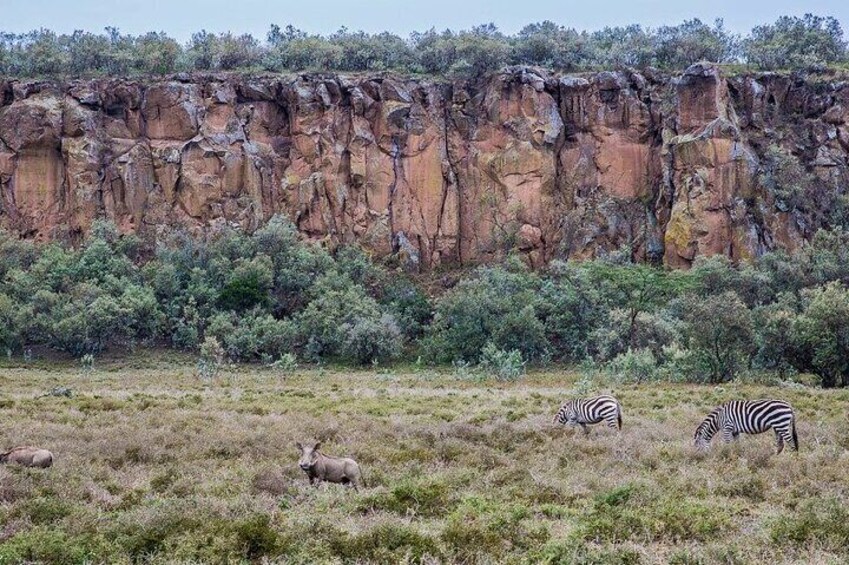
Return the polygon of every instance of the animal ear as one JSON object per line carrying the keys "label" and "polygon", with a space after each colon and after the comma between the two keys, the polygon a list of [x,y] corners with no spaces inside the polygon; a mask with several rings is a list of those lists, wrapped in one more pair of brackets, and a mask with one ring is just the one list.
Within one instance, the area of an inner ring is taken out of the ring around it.
{"label": "animal ear", "polygon": [[297,448],[301,451],[303,451],[303,447],[301,443],[300,442],[296,442],[295,444]]}
{"label": "animal ear", "polygon": [[316,442],[313,447],[313,450],[316,451],[320,448],[321,444],[321,442]]}

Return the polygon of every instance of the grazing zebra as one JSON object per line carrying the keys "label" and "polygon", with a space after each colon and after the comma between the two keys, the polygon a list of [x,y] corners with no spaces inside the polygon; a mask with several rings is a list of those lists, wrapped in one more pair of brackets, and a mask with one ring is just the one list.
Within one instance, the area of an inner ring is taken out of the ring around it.
{"label": "grazing zebra", "polygon": [[577,399],[566,401],[560,408],[554,417],[553,423],[567,424],[571,426],[580,425],[586,434],[590,433],[587,424],[595,424],[604,420],[610,428],[621,430],[622,425],[621,406],[618,400],[611,396],[604,395],[587,399]]}
{"label": "grazing zebra", "polygon": [[762,399],[764,400],[742,401],[736,400],[727,402],[715,408],[697,428],[694,437],[694,444],[699,449],[706,449],[714,435],[721,432],[723,441],[727,443],[738,438],[740,433],[758,434],[772,429],[776,434],[777,454],[782,452],[785,442],[789,443],[794,451],[798,451],[798,440],[795,423],[795,415],[792,407],[786,402],[778,400]]}

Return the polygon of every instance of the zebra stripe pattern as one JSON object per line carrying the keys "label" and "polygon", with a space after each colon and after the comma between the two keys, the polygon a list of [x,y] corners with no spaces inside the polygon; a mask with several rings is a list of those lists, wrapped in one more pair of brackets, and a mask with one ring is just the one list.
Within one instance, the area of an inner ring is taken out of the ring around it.
{"label": "zebra stripe pattern", "polygon": [[589,433],[588,424],[596,424],[605,420],[609,428],[621,430],[622,425],[621,406],[617,399],[608,395],[603,395],[594,398],[569,400],[562,405],[554,417],[553,423],[567,424],[571,426],[580,425],[585,433]]}
{"label": "zebra stripe pattern", "polygon": [[716,434],[721,433],[723,441],[727,443],[738,438],[740,433],[757,434],[773,430],[776,436],[777,454],[783,451],[785,443],[789,443],[793,451],[798,451],[798,439],[796,431],[794,410],[789,403],[780,400],[765,399],[761,400],[745,401],[736,400],[727,402],[715,408],[697,428],[694,437],[694,445],[700,449],[705,449]]}

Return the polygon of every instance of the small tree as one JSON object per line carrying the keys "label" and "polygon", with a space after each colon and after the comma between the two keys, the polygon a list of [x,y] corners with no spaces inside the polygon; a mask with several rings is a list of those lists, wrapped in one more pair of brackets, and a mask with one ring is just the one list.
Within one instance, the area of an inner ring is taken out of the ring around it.
{"label": "small tree", "polygon": [[641,313],[653,310],[684,290],[689,280],[679,272],[671,272],[646,265],[633,264],[616,265],[598,261],[585,266],[592,279],[596,280],[600,286],[603,286],[612,307],[627,310],[628,342],[631,349],[637,349],[638,321]]}
{"label": "small tree", "polygon": [[805,14],[804,18],[781,16],[774,24],[755,27],[743,45],[743,55],[747,61],[763,69],[794,68],[834,63],[846,59],[846,43],[843,39],[843,32],[838,20],[832,17],[824,17]]}
{"label": "small tree", "polygon": [[765,369],[776,370],[782,378],[794,368],[802,368],[804,361],[797,350],[798,340],[797,332],[798,316],[795,310],[785,301],[761,307],[755,310],[753,315],[755,322],[756,331],[755,339],[757,351],[754,361],[757,366]]}
{"label": "small tree", "polygon": [[822,385],[828,387],[849,385],[849,291],[837,280],[820,287],[803,291],[802,296],[806,304],[802,315],[797,321],[795,328],[800,342],[809,351],[812,366],[822,377]]}
{"label": "small tree", "polygon": [[684,331],[687,345],[696,356],[698,362],[708,373],[708,382],[718,383],[732,380],[739,368],[743,365],[752,343],[753,333],[751,315],[749,310],[736,293],[730,291],[719,294],[703,297],[690,294],[684,301],[681,315],[686,323]]}
{"label": "small tree", "polygon": [[716,19],[713,28],[697,19],[692,19],[676,26],[664,26],[659,28],[656,33],[656,39],[658,46],[656,57],[658,66],[671,69],[682,69],[693,63],[700,61],[709,61],[719,63],[730,62],[736,56],[737,42],[735,37],[724,30],[723,20]]}
{"label": "small tree", "polygon": [[197,366],[198,376],[203,379],[212,379],[217,375],[225,361],[225,353],[223,348],[216,338],[207,335],[200,348]]}

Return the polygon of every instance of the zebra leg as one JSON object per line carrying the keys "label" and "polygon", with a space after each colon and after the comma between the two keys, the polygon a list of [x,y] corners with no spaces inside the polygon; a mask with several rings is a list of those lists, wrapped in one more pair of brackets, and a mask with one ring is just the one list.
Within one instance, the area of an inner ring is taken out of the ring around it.
{"label": "zebra leg", "polygon": [[731,443],[736,437],[734,433],[732,428],[726,427],[722,429],[722,439],[724,443]]}
{"label": "zebra leg", "polygon": [[798,437],[795,424],[795,416],[791,423],[791,428],[790,432],[791,432],[790,438],[792,447],[794,451],[798,452],[799,448]]}
{"label": "zebra leg", "polygon": [[584,423],[583,422],[579,422],[579,423],[583,430],[585,436],[589,434],[589,430],[588,426]]}
{"label": "zebra leg", "polygon": [[783,451],[784,447],[785,441],[783,437],[784,432],[777,429],[775,429],[777,454],[779,454]]}
{"label": "zebra leg", "polygon": [[795,430],[795,423],[791,421],[791,428],[787,428],[775,429],[777,440],[777,445],[778,449],[777,453],[781,453],[785,443],[790,444],[792,451],[798,451],[798,439]]}

